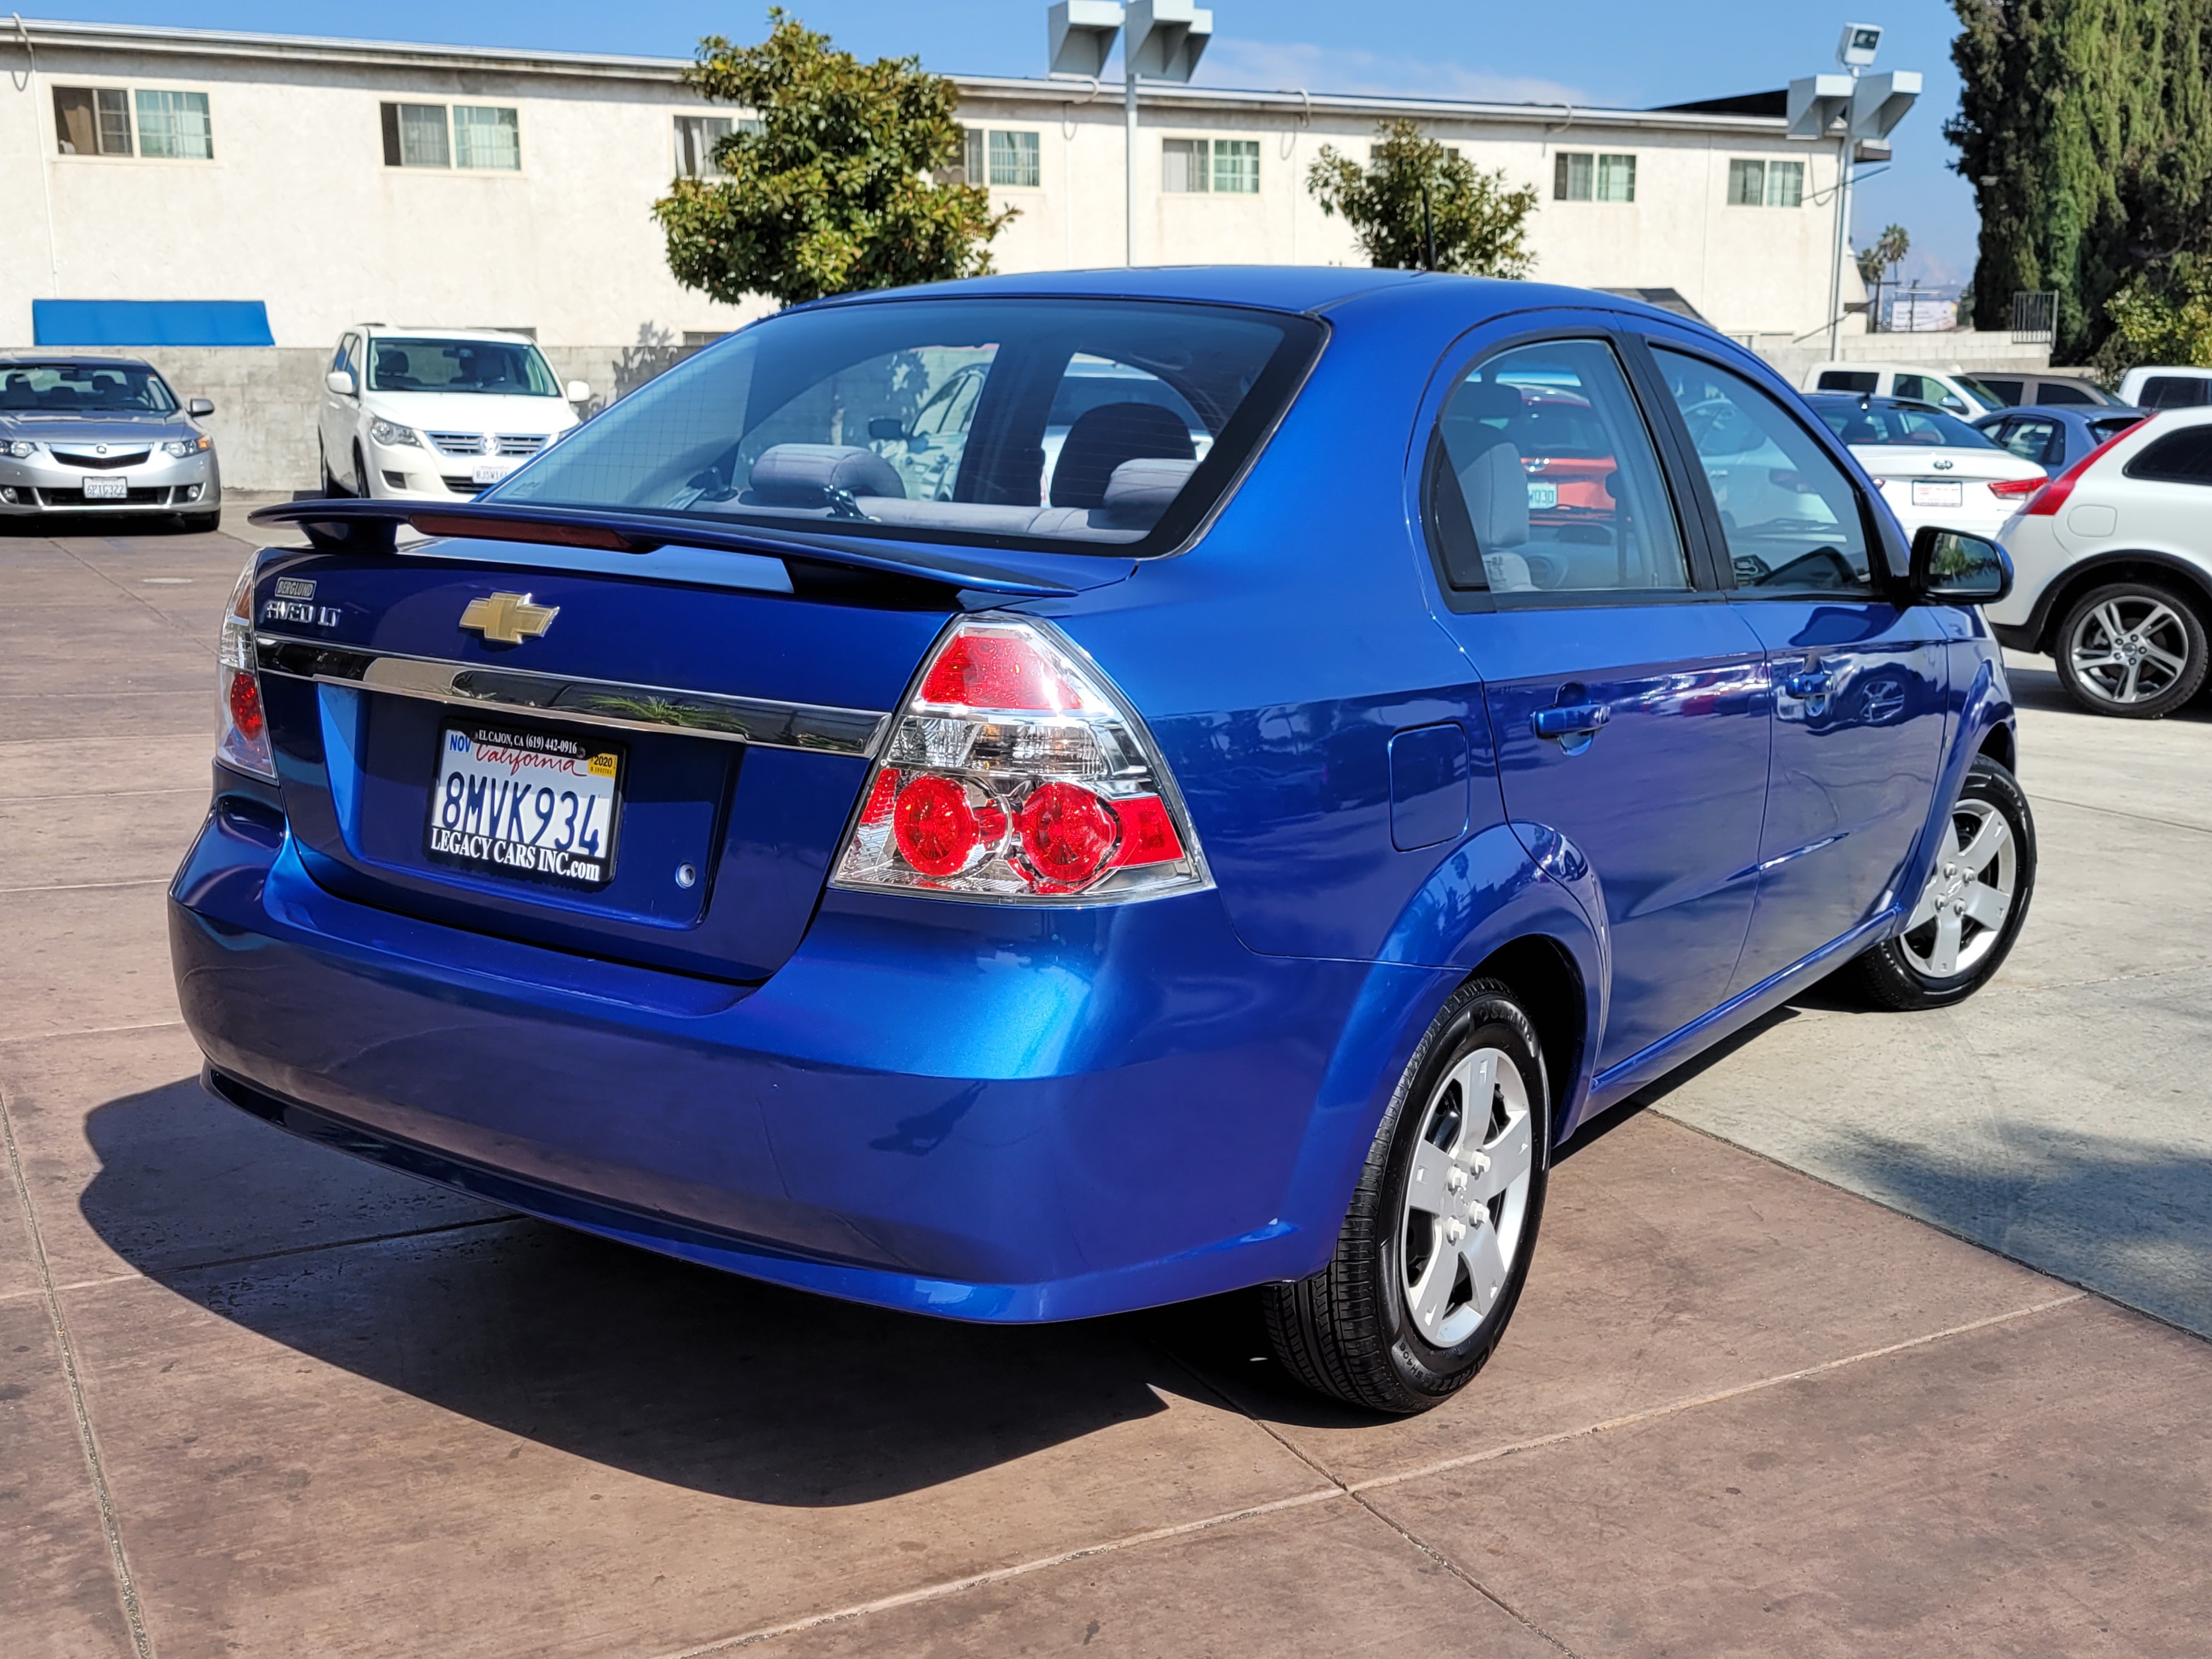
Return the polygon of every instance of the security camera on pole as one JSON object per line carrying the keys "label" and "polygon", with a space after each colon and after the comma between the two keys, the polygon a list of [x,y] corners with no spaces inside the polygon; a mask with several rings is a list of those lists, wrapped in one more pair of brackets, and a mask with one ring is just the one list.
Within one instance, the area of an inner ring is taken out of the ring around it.
{"label": "security camera on pole", "polygon": [[1817,143],[1841,120],[1835,245],[1828,312],[1828,355],[1832,359],[1838,350],[1844,261],[1849,258],[1850,197],[1855,146],[1860,142],[1884,140],[1912,106],[1921,91],[1923,76],[1913,70],[1864,75],[1875,60],[1883,33],[1881,26],[1850,22],[1844,27],[1836,58],[1845,73],[1801,77],[1790,83],[1787,103],[1788,137]]}
{"label": "security camera on pole", "polygon": [[1125,264],[1134,264],[1137,198],[1137,100],[1139,77],[1176,83],[1188,83],[1212,33],[1212,11],[1192,6],[1189,0],[1139,0],[1125,7],[1115,0],[1057,0],[1047,14],[1050,75],[1097,80],[1117,33],[1123,33],[1125,123]]}

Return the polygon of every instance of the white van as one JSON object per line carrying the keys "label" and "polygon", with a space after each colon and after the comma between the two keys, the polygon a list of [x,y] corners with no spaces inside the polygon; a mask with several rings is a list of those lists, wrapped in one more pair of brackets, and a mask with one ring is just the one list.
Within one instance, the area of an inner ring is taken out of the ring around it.
{"label": "white van", "polygon": [[2182,367],[2147,366],[2130,370],[2123,379],[2118,394],[2120,403],[2153,410],[2199,407],[2212,404],[2212,368]]}
{"label": "white van", "polygon": [[1863,394],[1923,402],[1969,422],[2008,406],[2005,399],[1972,377],[1956,370],[1942,371],[1911,364],[1831,362],[1814,364],[1802,382],[1800,390]]}

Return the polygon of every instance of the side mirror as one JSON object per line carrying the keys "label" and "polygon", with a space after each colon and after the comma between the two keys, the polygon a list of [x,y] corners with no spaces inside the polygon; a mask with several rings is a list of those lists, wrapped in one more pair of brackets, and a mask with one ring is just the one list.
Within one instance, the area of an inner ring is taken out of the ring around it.
{"label": "side mirror", "polygon": [[195,397],[186,402],[186,412],[190,417],[199,418],[212,415],[215,410],[214,402],[204,397]]}
{"label": "side mirror", "polygon": [[896,417],[880,416],[870,419],[867,428],[870,439],[878,441],[899,441],[906,439],[908,435],[906,425]]}
{"label": "side mirror", "polygon": [[1911,545],[1909,584],[1913,597],[1922,603],[1986,606],[2008,597],[2014,585],[2014,569],[2008,556],[1996,542],[1963,532],[1924,525],[1916,532]]}
{"label": "side mirror", "polygon": [[588,401],[592,394],[589,384],[582,380],[574,380],[566,383],[564,392],[565,399],[573,404],[580,404]]}
{"label": "side mirror", "polygon": [[344,368],[330,370],[325,376],[325,385],[329,391],[340,396],[351,397],[358,396],[356,376],[352,370]]}

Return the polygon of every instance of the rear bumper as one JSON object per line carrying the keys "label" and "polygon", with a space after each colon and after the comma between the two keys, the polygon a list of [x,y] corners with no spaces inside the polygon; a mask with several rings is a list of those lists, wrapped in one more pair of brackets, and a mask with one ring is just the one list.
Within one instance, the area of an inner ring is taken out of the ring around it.
{"label": "rear bumper", "polygon": [[1407,1023],[1377,1016],[1376,998],[1411,1012],[1449,980],[1429,970],[1255,956],[1233,938],[1215,892],[1133,906],[1049,912],[830,894],[799,951],[766,983],[747,987],[618,966],[404,918],[337,898],[313,885],[275,822],[218,805],[171,888],[171,939],[183,1012],[228,1098],[311,1138],[547,1218],[766,1279],[881,1305],[988,1322],[1074,1318],[1179,1300],[1314,1271],[1334,1247],[1346,1178],[1402,1057],[1385,1041],[1370,1065],[1345,1066],[1341,1033]]}

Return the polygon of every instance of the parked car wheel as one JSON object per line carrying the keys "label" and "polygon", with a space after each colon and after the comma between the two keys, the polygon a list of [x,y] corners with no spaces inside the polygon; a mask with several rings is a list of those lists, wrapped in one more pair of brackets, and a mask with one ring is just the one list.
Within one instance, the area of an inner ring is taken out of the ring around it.
{"label": "parked car wheel", "polygon": [[2141,720],[2159,719],[2191,700],[2205,683],[2208,667],[2207,623],[2191,603],[2170,589],[2148,582],[2127,582],[2095,588],[2074,603],[2060,623],[2054,653],[2060,682],[2075,703],[2092,713]]}
{"label": "parked car wheel", "polygon": [[371,483],[371,477],[362,446],[357,441],[352,446],[353,474],[356,487],[356,493],[364,499],[373,498],[375,493]]}
{"label": "parked car wheel", "polygon": [[1525,1279],[1542,1209],[1551,1130],[1548,1081],[1533,1023],[1504,983],[1478,980],[1455,993],[1411,1060],[1370,1148],[1330,1264],[1310,1279],[1263,1289],[1266,1322],[1277,1358],[1307,1387],[1370,1410],[1401,1414],[1425,1412],[1462,1388],[1489,1358],[1509,1322]]}
{"label": "parked car wheel", "polygon": [[1946,1006],[1970,996],[1996,973],[2016,939],[2032,898],[2037,861],[2034,826],[2027,800],[2008,769],[1987,757],[1976,757],[1945,827],[1941,848],[1920,896],[1899,933],[1863,954],[1845,971],[1865,996],[1878,1006],[1910,1011]]}
{"label": "parked car wheel", "polygon": [[342,498],[350,494],[339,482],[331,468],[326,452],[319,441],[319,459],[320,465],[322,496],[326,499]]}

